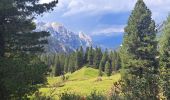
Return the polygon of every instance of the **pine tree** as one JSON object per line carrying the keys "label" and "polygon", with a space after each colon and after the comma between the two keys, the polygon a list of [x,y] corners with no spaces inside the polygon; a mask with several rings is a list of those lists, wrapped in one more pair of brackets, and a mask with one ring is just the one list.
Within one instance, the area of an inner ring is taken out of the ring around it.
{"label": "pine tree", "polygon": [[75,60],[75,55],[76,54],[72,53],[69,59],[69,63],[68,67],[69,66],[68,70],[70,71],[68,72],[74,72],[75,70],[75,64],[76,58]]}
{"label": "pine tree", "polygon": [[92,46],[91,46],[88,52],[88,61],[89,65],[93,65],[93,50]]}
{"label": "pine tree", "polygon": [[104,53],[100,62],[100,67],[102,67],[102,71],[106,70],[105,69],[105,65],[108,60],[109,60],[107,48]]}
{"label": "pine tree", "polygon": [[125,33],[124,38],[123,45],[121,49],[121,53],[122,65],[125,71],[125,75],[123,75],[123,80],[124,78],[125,85],[123,88],[125,95],[129,99],[152,99],[156,100],[157,98],[158,93],[157,80],[157,74],[156,76],[157,70],[157,63],[156,59],[157,49],[157,43],[155,39],[156,35],[155,28],[155,23],[152,19],[151,16],[151,12],[147,7],[143,1],[144,0],[138,0],[136,4],[134,9],[131,14],[126,28],[125,29]]}
{"label": "pine tree", "polygon": [[64,66],[64,72],[67,73],[68,71],[69,60],[69,56],[66,56]]}
{"label": "pine tree", "polygon": [[99,70],[99,74],[97,75],[102,76],[104,74],[102,73],[103,71],[102,72],[103,67],[103,63],[101,62],[100,61]]}
{"label": "pine tree", "polygon": [[112,73],[111,69],[111,66],[109,61],[107,61],[105,65],[105,72],[107,76],[111,76],[111,71]]}
{"label": "pine tree", "polygon": [[88,57],[89,47],[87,47],[85,53],[83,61],[85,65],[86,64],[88,63]]}
{"label": "pine tree", "polygon": [[84,61],[84,51],[82,46],[81,46],[79,51],[80,53],[80,57],[81,67],[83,67],[84,63],[83,59]]}
{"label": "pine tree", "polygon": [[163,89],[163,93],[167,100],[169,100],[170,98],[170,51],[169,53],[170,49],[170,40],[169,42],[170,38],[170,15],[169,15],[163,29],[162,35],[159,42],[160,52],[159,50],[160,54],[160,72],[161,76],[162,84],[161,84]]}
{"label": "pine tree", "polygon": [[79,51],[77,48],[76,53],[76,70],[80,69],[83,65],[83,48],[81,47]]}
{"label": "pine tree", "polygon": [[102,53],[101,48],[97,48],[96,46],[96,49],[94,57],[94,62],[95,68],[97,68],[98,70],[100,63],[100,62],[102,58]]}
{"label": "pine tree", "polygon": [[54,76],[58,76],[62,74],[61,66],[60,61],[58,56],[56,62],[56,63],[54,67],[55,67],[54,70]]}
{"label": "pine tree", "polygon": [[120,69],[121,65],[121,63],[119,53],[118,54],[115,50],[113,54],[113,52],[109,55],[113,56],[111,58],[112,66],[112,70],[116,71]]}
{"label": "pine tree", "polygon": [[[0,67],[0,75],[4,75],[0,78],[0,96],[2,100],[11,99],[15,98],[16,99],[21,99],[19,100],[26,98],[28,93],[29,94],[33,93],[36,89],[37,88],[34,88],[37,83],[39,84],[38,80],[43,80],[45,75],[46,71],[45,65],[39,60],[36,54],[38,54],[44,52],[44,45],[48,43],[46,37],[50,35],[46,32],[37,32],[33,31],[36,27],[34,22],[33,21],[36,15],[43,14],[43,13],[53,9],[58,1],[53,1],[50,3],[43,4],[37,3],[41,0],[1,0],[0,3],[0,56],[0,60],[2,60]],[[6,70],[10,68],[13,68],[13,70],[7,71]],[[23,76],[21,72],[25,74]],[[8,77],[12,77],[9,80]],[[12,74],[15,73],[15,75]],[[20,78],[19,80],[17,79]]]}

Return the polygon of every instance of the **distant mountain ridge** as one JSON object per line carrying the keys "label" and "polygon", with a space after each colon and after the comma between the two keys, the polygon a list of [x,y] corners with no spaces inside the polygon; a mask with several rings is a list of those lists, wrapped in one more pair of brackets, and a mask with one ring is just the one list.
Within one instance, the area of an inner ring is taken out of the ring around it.
{"label": "distant mountain ridge", "polygon": [[72,32],[66,28],[62,24],[54,22],[52,23],[48,23],[41,22],[37,23],[36,27],[36,31],[45,31],[49,32],[51,36],[47,38],[49,43],[46,47],[46,51],[48,52],[57,53],[68,53],[74,51],[81,46],[85,47],[93,45],[93,43],[91,37],[81,32],[77,34],[73,32]]}

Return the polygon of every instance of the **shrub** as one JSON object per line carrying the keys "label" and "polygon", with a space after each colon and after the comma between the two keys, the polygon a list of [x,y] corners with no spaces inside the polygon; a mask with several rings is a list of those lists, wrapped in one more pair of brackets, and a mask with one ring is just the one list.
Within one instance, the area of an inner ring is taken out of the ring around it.
{"label": "shrub", "polygon": [[72,92],[68,93],[70,92],[64,92],[60,94],[59,97],[60,100],[82,100],[80,95],[74,94],[76,93],[70,93]]}
{"label": "shrub", "polygon": [[37,91],[38,92],[35,92],[34,96],[30,99],[33,100],[53,100],[55,99],[50,96],[43,95],[41,92]]}
{"label": "shrub", "polygon": [[95,91],[93,92],[88,96],[87,95],[86,100],[106,100],[106,97],[99,93]]}

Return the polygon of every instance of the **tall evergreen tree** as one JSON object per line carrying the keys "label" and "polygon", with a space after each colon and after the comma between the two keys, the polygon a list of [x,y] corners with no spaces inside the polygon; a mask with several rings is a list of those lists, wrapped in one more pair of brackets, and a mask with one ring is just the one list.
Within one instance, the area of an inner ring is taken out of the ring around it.
{"label": "tall evergreen tree", "polygon": [[88,62],[88,57],[89,47],[87,47],[85,53],[83,62],[85,63],[83,64],[87,64]]}
{"label": "tall evergreen tree", "polygon": [[88,52],[88,61],[89,65],[93,65],[93,47],[91,46]]}
{"label": "tall evergreen tree", "polygon": [[54,76],[58,76],[62,74],[62,71],[60,61],[58,56],[56,62],[56,63],[54,67],[55,67],[54,70]]}
{"label": "tall evergreen tree", "polygon": [[105,65],[105,72],[107,76],[111,76],[111,71],[112,73],[111,69],[111,66],[109,61],[107,61]]}
{"label": "tall evergreen tree", "polygon": [[97,75],[102,76],[103,75],[102,71],[103,67],[103,63],[101,62],[100,61],[99,70],[99,74]]}
{"label": "tall evergreen tree", "polygon": [[79,51],[77,48],[76,55],[76,68],[77,70],[81,68],[83,65],[83,48],[81,47]]}
{"label": "tall evergreen tree", "polygon": [[155,28],[155,23],[152,19],[151,16],[151,12],[147,7],[143,1],[144,0],[138,0],[136,4],[134,9],[131,14],[126,28],[125,29],[125,33],[124,38],[123,45],[121,49],[121,53],[122,65],[125,71],[125,75],[123,75],[123,78],[125,83],[124,90],[125,96],[129,97],[129,99],[152,99],[156,100],[158,94],[157,79],[156,71],[157,73],[157,63],[156,59],[157,51],[157,43],[155,39],[156,35]]}
{"label": "tall evergreen tree", "polygon": [[162,81],[162,85],[161,83],[163,89],[163,93],[167,100],[169,100],[170,98],[170,51],[169,53],[170,49],[170,15],[169,15],[163,29],[163,33],[160,39],[159,43],[160,51],[159,50],[160,54],[160,73]]}
{"label": "tall evergreen tree", "polygon": [[70,55],[69,62],[69,66],[68,64],[69,68],[69,70],[68,68],[69,72],[74,72],[75,70],[75,61],[76,61],[75,57],[75,53],[74,53]]}
{"label": "tall evergreen tree", "polygon": [[111,58],[112,66],[112,70],[116,71],[120,69],[121,65],[121,60],[119,55],[120,54],[115,51],[110,54],[112,57]]}
{"label": "tall evergreen tree", "polygon": [[104,53],[100,62],[100,67],[102,67],[102,71],[106,70],[105,69],[105,65],[107,61],[109,61],[108,53],[107,48]]}
{"label": "tall evergreen tree", "polygon": [[84,51],[82,46],[81,46],[79,51],[80,53],[80,57],[81,67],[83,67],[84,63],[83,59],[84,61]]}
{"label": "tall evergreen tree", "polygon": [[101,48],[98,48],[96,47],[94,58],[94,64],[97,69],[99,68],[100,62],[102,58],[102,53]]}
{"label": "tall evergreen tree", "polygon": [[64,66],[64,72],[67,73],[68,71],[69,60],[69,56],[66,56]]}
{"label": "tall evergreen tree", "polygon": [[[0,67],[0,77],[1,75],[0,82],[0,96],[2,100],[11,99],[23,99],[28,96],[26,95],[36,90],[36,84],[40,82],[35,81],[36,78],[41,78],[40,80],[44,79],[45,70],[43,63],[38,59],[36,54],[38,54],[44,51],[44,45],[48,43],[47,42],[46,37],[50,35],[46,32],[34,32],[33,30],[36,28],[34,23],[33,22],[34,17],[35,19],[35,15],[44,14],[42,13],[46,12],[53,9],[52,8],[56,6],[57,1],[53,1],[49,3],[44,4],[40,4],[39,1],[41,0],[1,0],[0,3],[0,56],[0,60],[2,60]],[[6,78],[11,77],[11,80],[13,79],[13,82],[8,79]],[[10,68],[14,70],[8,71],[6,70]],[[23,73],[25,74],[21,74],[21,72]],[[28,80],[24,80],[24,78],[26,79]],[[20,64],[22,65],[17,65]],[[37,66],[40,65],[42,66]]]}

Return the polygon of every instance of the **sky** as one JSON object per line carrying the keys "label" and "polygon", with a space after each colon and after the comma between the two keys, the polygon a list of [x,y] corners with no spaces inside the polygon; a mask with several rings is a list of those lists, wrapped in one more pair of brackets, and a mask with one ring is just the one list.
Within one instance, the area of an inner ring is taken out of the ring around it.
{"label": "sky", "polygon": [[[131,12],[132,11],[137,0],[59,0],[59,2],[53,11],[46,13],[42,16],[37,17],[37,21],[42,22],[40,21],[47,22],[57,22],[62,24],[70,30],[74,32],[83,32],[88,35],[92,37],[96,42],[105,43],[106,43],[107,39],[113,40],[106,44],[108,44],[111,43],[119,45],[122,41],[122,40],[124,29],[128,20],[128,18]],[[166,20],[166,18],[170,10],[170,0],[144,0],[144,1],[148,7],[152,12],[152,17],[156,22],[156,24],[160,24],[162,21]],[[41,0],[41,3],[52,1],[53,0]]]}

